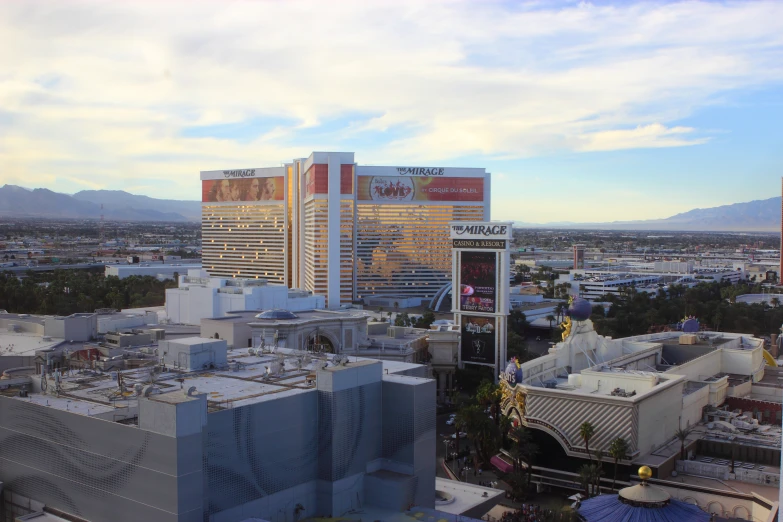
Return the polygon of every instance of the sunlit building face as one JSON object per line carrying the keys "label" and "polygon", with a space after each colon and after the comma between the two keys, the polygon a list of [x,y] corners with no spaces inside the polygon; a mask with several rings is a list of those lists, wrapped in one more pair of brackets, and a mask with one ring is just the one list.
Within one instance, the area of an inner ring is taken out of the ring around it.
{"label": "sunlit building face", "polygon": [[[377,295],[428,298],[450,281],[452,258],[448,224],[453,221],[481,221],[489,219],[489,174],[483,169],[360,166],[354,163],[352,153],[313,153],[307,160],[297,160],[283,167],[237,171],[201,172],[206,184],[220,179],[220,191],[215,203],[205,200],[202,210],[203,266],[210,274],[221,277],[258,278],[325,295],[329,306]],[[241,193],[233,194],[233,187],[241,187]],[[228,187],[225,176],[230,176],[233,183]]]}

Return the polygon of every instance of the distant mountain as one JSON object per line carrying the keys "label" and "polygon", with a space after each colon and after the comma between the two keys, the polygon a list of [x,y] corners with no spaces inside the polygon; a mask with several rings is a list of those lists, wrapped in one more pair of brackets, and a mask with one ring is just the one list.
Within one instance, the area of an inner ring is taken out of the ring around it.
{"label": "distant mountain", "polygon": [[98,205],[103,204],[105,209],[112,208],[156,209],[160,211],[178,214],[191,221],[201,221],[201,202],[197,201],[158,199],[140,195],[136,195],[120,190],[85,190],[76,193],[72,196],[79,200],[94,203]]}
{"label": "distant mountain", "polygon": [[[57,193],[47,189],[29,189],[12,185],[5,185],[0,188],[0,216],[64,218],[100,218],[102,203],[104,219],[124,221],[199,221],[201,217],[201,203],[197,201],[157,199],[115,190],[87,190],[71,195]],[[515,222],[515,226],[530,228],[564,228],[630,230],[689,231],[761,232],[779,231],[781,216],[781,196],[767,199],[703,209],[695,209],[663,219],[651,220],[580,223],[567,222],[543,223]]]}
{"label": "distant mountain", "polygon": [[649,220],[584,223],[573,223],[567,222],[536,224],[520,222],[514,222],[517,227],[534,228],[546,227],[555,228],[566,228],[624,230],[690,231],[761,232],[769,232],[780,231],[781,215],[781,196],[763,200],[758,200],[703,209],[695,209],[663,219]]}
{"label": "distant mountain", "polygon": [[[177,222],[193,220],[192,213],[188,217],[167,207],[167,200],[144,199],[149,200],[145,205],[133,205],[125,203],[108,204],[104,202],[104,208],[101,212],[100,204],[73,196],[59,193],[46,189],[29,189],[12,185],[0,186],[0,217],[32,217],[81,219],[86,218],[99,219],[102,213],[107,220],[130,221],[154,221]],[[133,198],[144,198],[124,193]]]}

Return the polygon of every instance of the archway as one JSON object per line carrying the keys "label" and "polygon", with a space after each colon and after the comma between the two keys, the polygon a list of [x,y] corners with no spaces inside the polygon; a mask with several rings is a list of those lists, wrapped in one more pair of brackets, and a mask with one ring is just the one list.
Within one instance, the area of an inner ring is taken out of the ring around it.
{"label": "archway", "polygon": [[711,501],[707,506],[707,512],[718,515],[723,516],[725,512],[723,505],[719,502],[715,501]]}
{"label": "archway", "polygon": [[751,520],[750,511],[744,506],[739,505],[735,507],[733,511],[733,516],[740,519],[745,520]]}
{"label": "archway", "polygon": [[305,350],[317,353],[337,353],[337,340],[332,338],[333,337],[324,331],[314,330],[306,337],[305,346]]}

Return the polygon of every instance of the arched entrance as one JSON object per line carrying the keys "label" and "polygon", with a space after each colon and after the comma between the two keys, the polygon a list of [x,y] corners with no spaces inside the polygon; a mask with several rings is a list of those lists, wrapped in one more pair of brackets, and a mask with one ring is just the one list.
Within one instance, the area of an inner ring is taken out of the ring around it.
{"label": "arched entrance", "polygon": [[315,330],[307,336],[305,344],[305,350],[318,353],[337,353],[335,341],[329,336],[322,332]]}

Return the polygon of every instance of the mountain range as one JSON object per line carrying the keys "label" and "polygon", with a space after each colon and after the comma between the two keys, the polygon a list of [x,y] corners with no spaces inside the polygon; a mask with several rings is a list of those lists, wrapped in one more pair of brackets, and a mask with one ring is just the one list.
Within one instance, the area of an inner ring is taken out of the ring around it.
{"label": "mountain range", "polygon": [[515,222],[515,226],[530,228],[553,228],[627,230],[735,232],[769,232],[780,231],[781,217],[781,197],[774,197],[769,199],[752,201],[702,209],[698,208],[662,219],[606,222],[602,223],[583,223],[563,222],[538,224],[534,223]]}
{"label": "mountain range", "polygon": [[[46,189],[29,189],[13,185],[0,186],[0,217],[99,219],[103,213],[105,219],[117,221],[198,222],[201,218],[201,203],[197,201],[157,199],[117,190],[84,190],[72,195],[59,193]],[[767,232],[778,231],[781,218],[781,197],[766,199],[702,209],[695,209],[663,219],[631,221],[617,221],[605,223],[579,223],[567,222],[543,223],[515,222],[515,226],[535,228],[563,228],[629,230],[684,231]]]}
{"label": "mountain range", "polygon": [[201,202],[191,201],[156,199],[115,190],[85,190],[72,195],[64,194],[41,188],[29,189],[13,185],[5,185],[0,188],[0,217],[51,218],[78,219],[99,219],[102,214],[106,220],[119,221],[146,221],[169,222],[200,221],[201,217]]}

